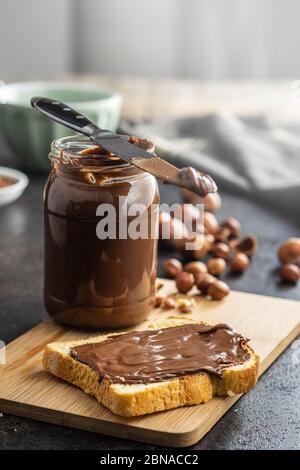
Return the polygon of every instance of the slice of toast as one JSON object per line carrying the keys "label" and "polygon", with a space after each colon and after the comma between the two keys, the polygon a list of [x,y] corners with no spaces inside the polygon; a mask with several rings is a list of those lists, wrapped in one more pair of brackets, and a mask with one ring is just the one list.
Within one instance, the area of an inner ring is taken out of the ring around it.
{"label": "slice of toast", "polygon": [[[82,344],[99,342],[107,339],[108,334],[75,341],[57,342],[51,343],[46,346],[43,357],[43,366],[56,376],[79,387],[85,392],[95,397],[100,403],[108,408],[115,414],[128,417],[137,416],[170,409],[182,406],[199,404],[204,403],[216,396],[235,395],[245,393],[255,385],[258,375],[259,358],[249,345],[246,346],[251,358],[241,365],[237,365],[223,370],[221,379],[212,375],[202,372],[156,383],[140,384],[111,384],[105,379],[99,380],[99,374],[89,366],[78,361],[70,356],[70,348]],[[191,323],[192,320],[179,319],[165,320],[148,326],[152,329],[161,328]]]}

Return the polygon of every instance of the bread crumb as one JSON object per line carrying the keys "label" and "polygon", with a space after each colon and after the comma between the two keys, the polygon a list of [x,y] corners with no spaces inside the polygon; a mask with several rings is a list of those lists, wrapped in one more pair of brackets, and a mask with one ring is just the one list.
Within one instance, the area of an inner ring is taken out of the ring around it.
{"label": "bread crumb", "polygon": [[186,298],[179,298],[178,301],[178,310],[182,313],[192,313],[192,308],[194,305],[192,299]]}

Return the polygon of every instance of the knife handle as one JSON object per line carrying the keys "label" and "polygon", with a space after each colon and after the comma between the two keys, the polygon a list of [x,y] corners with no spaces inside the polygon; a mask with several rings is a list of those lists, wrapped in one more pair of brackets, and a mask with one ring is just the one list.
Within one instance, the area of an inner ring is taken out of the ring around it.
{"label": "knife handle", "polygon": [[33,97],[31,100],[32,107],[36,109],[49,118],[72,129],[89,137],[97,131],[101,131],[101,129],[84,116],[83,116],[78,112],[74,110],[67,105],[63,103],[56,100],[40,97]]}

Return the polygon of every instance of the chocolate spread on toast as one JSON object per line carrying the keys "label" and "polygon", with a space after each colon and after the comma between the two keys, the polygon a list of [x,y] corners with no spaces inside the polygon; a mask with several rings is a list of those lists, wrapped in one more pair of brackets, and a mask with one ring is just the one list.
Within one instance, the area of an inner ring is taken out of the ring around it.
{"label": "chocolate spread on toast", "polygon": [[247,340],[228,325],[220,324],[213,326],[202,324],[188,324],[182,326],[172,327],[154,330],[136,331],[118,335],[110,336],[103,342],[83,344],[71,348],[71,356],[78,361],[88,365],[99,373],[100,379],[106,379],[111,383],[131,384],[160,382],[183,376],[204,372],[221,378],[223,369],[242,364],[250,358],[250,354],[247,348]]}

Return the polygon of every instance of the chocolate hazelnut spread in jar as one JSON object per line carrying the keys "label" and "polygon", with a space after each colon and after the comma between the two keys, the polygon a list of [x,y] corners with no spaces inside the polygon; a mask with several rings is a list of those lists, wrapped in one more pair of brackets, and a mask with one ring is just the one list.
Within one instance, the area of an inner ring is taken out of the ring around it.
{"label": "chocolate hazelnut spread in jar", "polygon": [[[45,249],[44,301],[48,314],[57,321],[76,326],[96,328],[119,328],[137,324],[145,319],[153,303],[155,291],[157,240],[159,195],[156,179],[152,176],[94,146],[91,141],[80,136],[74,136],[53,142],[50,155],[52,170],[46,184],[44,195]],[[144,226],[143,236],[128,236],[128,227],[138,213],[129,211],[137,204],[141,205],[142,221],[147,222]],[[129,140],[150,152],[154,152],[154,145],[149,141],[130,137]],[[106,237],[104,228],[111,231]]]}

